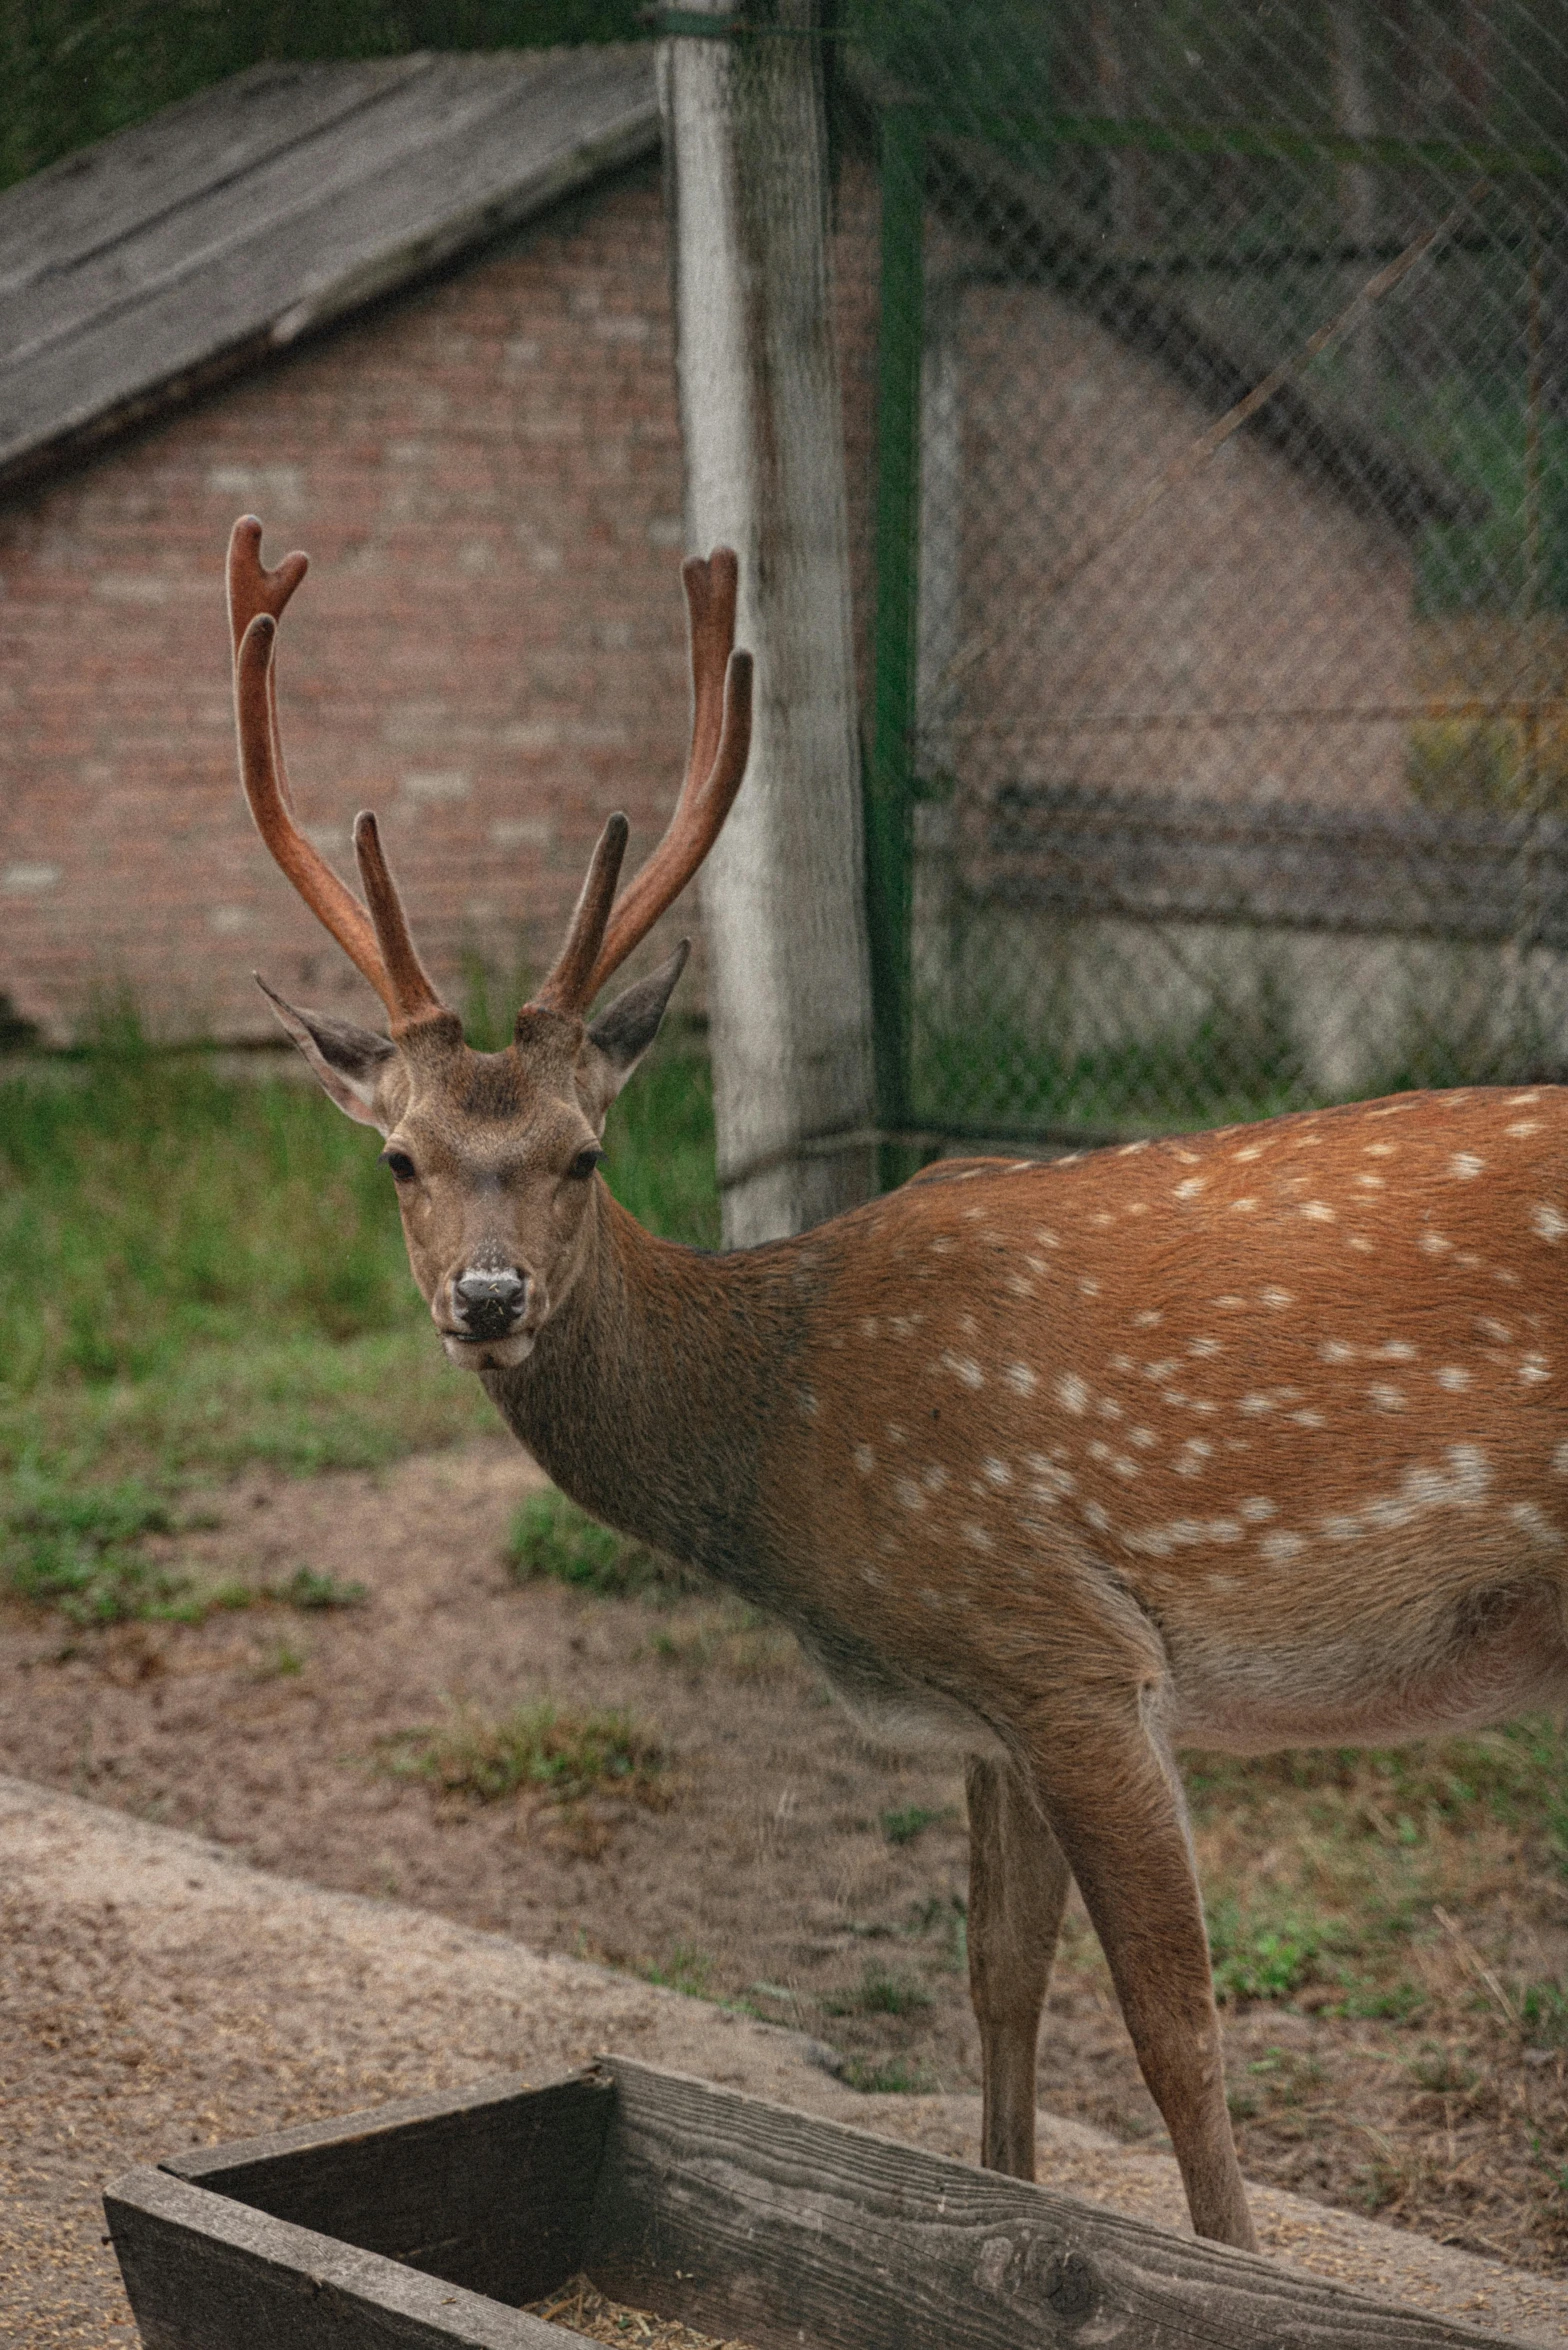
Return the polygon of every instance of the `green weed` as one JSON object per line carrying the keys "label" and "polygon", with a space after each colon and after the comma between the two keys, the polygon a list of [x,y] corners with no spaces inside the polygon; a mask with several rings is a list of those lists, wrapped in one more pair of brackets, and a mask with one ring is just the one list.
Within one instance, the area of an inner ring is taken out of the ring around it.
{"label": "green weed", "polygon": [[889,1843],[899,1847],[912,1842],[927,1828],[951,1816],[948,1807],[933,1809],[916,1805],[882,1811],[880,1822],[883,1834]]}
{"label": "green weed", "polygon": [[839,2077],[851,2088],[867,2094],[927,2094],[936,2091],[940,2084],[927,2067],[896,2057],[880,2061],[858,2058],[845,2059],[839,2070]]}
{"label": "green weed", "polygon": [[871,1965],[864,1970],[860,1983],[852,1989],[823,2000],[824,2011],[830,2015],[877,2014],[893,2016],[905,2016],[933,2005],[932,1996],[923,1985],[909,1976]]}
{"label": "green weed", "polygon": [[621,1711],[578,1712],[541,1700],[496,1719],[471,1703],[450,1703],[443,1723],[398,1733],[377,1743],[380,1765],[393,1776],[422,1778],[443,1793],[492,1803],[528,1789],[568,1803],[609,1789],[658,1806],[667,1796],[661,1778],[666,1759],[659,1735]]}
{"label": "green weed", "polygon": [[507,1543],[507,1558],[517,1581],[546,1577],[603,1596],[627,1596],[667,1580],[665,1564],[654,1552],[596,1521],[557,1490],[552,1488],[529,1495],[514,1516]]}
{"label": "green weed", "polygon": [[320,1573],[302,1564],[285,1584],[272,1587],[267,1595],[285,1604],[304,1611],[356,1608],[366,1603],[367,1587],[358,1580],[341,1583],[329,1573]]}
{"label": "green weed", "polygon": [[1559,1979],[1526,1984],[1518,1995],[1518,2010],[1522,2029],[1527,2042],[1538,2047],[1568,2047],[1568,1993]]}
{"label": "green weed", "polygon": [[1244,1911],[1235,1900],[1221,1899],[1210,1906],[1208,1921],[1215,1991],[1219,2001],[1286,1999],[1310,1982],[1320,1979],[1325,1953],[1324,1935],[1311,1922],[1297,1917],[1268,1918]]}
{"label": "green weed", "polygon": [[677,1944],[666,1961],[647,1963],[636,1970],[642,1980],[698,1998],[710,1997],[709,1987],[714,1962],[711,1956],[692,1945]]}

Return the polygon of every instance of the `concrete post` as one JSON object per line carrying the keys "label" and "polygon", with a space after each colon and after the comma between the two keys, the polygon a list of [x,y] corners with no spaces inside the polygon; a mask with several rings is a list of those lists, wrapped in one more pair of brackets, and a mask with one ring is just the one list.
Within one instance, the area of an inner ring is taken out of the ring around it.
{"label": "concrete post", "polygon": [[868,1197],[874,1181],[874,1083],[841,407],[827,283],[825,130],[815,43],[789,34],[705,38],[682,34],[663,43],[661,85],[673,234],[679,397],[685,451],[687,544],[698,552],[728,542],[740,555],[739,637],[757,656],[755,728],[748,779],[702,877],[725,1243],[738,1247],[800,1230]]}

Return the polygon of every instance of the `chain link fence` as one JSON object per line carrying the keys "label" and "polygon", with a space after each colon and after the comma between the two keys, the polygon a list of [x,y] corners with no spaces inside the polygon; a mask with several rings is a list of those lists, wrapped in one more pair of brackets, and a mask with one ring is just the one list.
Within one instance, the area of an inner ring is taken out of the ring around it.
{"label": "chain link fence", "polygon": [[[885,1122],[936,1136],[1066,1141],[1213,1123],[1413,1084],[1508,1080],[1568,1071],[1568,7],[1563,0],[1207,0],[996,0],[985,8],[860,0],[840,26],[835,70],[874,122],[883,188],[876,611],[868,838]],[[1312,345],[1239,430],[1215,430],[1242,395]]]}

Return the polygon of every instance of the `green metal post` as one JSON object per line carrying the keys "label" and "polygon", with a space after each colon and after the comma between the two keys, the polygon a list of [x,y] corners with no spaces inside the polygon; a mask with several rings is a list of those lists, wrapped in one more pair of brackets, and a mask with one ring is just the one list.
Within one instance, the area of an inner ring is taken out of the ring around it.
{"label": "green metal post", "polygon": [[[884,1127],[896,1129],[910,1125],[911,1009],[912,822],[917,672],[919,499],[924,275],[923,264],[924,122],[918,106],[894,105],[881,120],[881,247],[875,621],[872,738],[866,799],[867,876],[879,1112]],[[909,1150],[887,1145],[881,1155],[884,1188],[913,1171]]]}

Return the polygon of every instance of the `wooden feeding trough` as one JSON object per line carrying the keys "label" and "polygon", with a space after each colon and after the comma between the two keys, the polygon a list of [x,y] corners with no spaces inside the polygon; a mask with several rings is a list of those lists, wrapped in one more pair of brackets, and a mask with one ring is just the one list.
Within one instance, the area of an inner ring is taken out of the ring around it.
{"label": "wooden feeding trough", "polygon": [[1067,2197],[619,2057],[535,2090],[511,2080],[174,2158],[120,2178],[104,2195],[109,2225],[146,2350],[582,2350],[581,2338],[525,2310],[582,2271],[611,2299],[771,2350],[1034,2350],[1116,2344],[1119,2350],[1470,2350],[1499,2338],[1368,2300],[1264,2259],[1176,2236]]}

